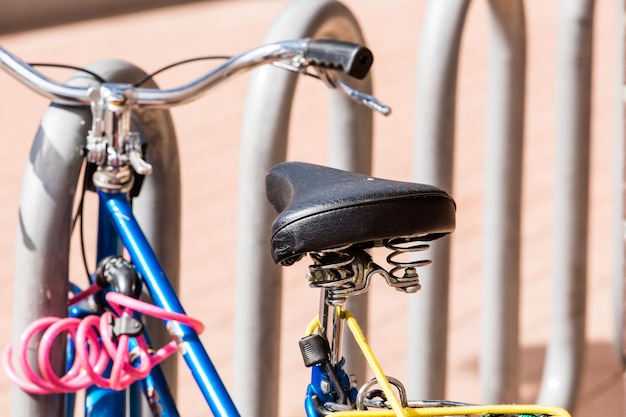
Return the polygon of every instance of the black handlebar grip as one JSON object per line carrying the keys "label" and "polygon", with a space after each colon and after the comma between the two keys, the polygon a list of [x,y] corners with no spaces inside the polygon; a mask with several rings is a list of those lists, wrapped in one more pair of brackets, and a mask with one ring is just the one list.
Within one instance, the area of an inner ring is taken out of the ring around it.
{"label": "black handlebar grip", "polygon": [[303,57],[313,65],[325,68],[338,69],[355,78],[362,79],[367,75],[373,62],[373,54],[369,49],[362,45],[343,41],[323,39],[317,40],[311,40]]}

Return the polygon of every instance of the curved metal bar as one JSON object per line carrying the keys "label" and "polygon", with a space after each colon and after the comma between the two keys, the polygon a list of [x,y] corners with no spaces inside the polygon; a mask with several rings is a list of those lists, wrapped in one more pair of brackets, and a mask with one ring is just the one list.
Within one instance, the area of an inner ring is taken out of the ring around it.
{"label": "curved metal bar", "polygon": [[[281,273],[268,256],[270,229],[275,213],[265,198],[264,174],[275,164],[285,160],[290,111],[296,83],[296,75],[270,67],[263,67],[252,73],[242,129],[238,226],[238,256],[236,289],[238,296],[236,302],[234,380],[235,399],[242,415],[269,417],[278,415],[278,375],[281,307]],[[363,43],[363,38],[355,18],[345,6],[335,0],[295,0],[283,10],[266,36],[266,42],[284,39],[307,37],[335,38]],[[367,174],[371,170],[371,157],[372,115],[370,110],[335,92],[331,92],[331,165]],[[366,298],[360,297],[359,305],[348,306],[360,320],[366,310]],[[369,77],[355,85],[360,91],[371,92],[371,82]],[[352,373],[355,366],[364,372],[365,364],[361,359],[360,364],[349,364]]]}
{"label": "curved metal bar", "polygon": [[280,43],[263,45],[229,59],[208,73],[189,83],[175,88],[164,90],[155,90],[136,88],[137,101],[141,103],[142,107],[153,107],[172,106],[198,99],[212,87],[229,77],[252,69],[263,64],[268,64],[278,60],[290,59],[302,54],[306,47],[308,39],[297,39],[288,41],[280,40]]}
{"label": "curved metal bar", "polygon": [[[134,100],[143,108],[154,107],[170,107],[198,99],[212,87],[231,76],[254,68],[263,64],[267,64],[280,60],[290,59],[304,54],[308,44],[308,39],[285,40],[260,46],[231,58],[205,74],[185,84],[170,89],[142,88],[133,88]],[[0,68],[5,70],[16,79],[37,93],[50,99],[63,100],[84,104],[91,104],[90,92],[89,88],[65,85],[51,80],[0,46]]]}
{"label": "curved metal bar", "polygon": [[[14,297],[28,302],[14,304],[13,320],[14,340],[33,321],[42,316],[65,316],[67,312],[67,289],[68,265],[72,208],[82,161],[80,154],[91,122],[91,113],[89,107],[69,106],[53,103],[44,114],[31,151],[30,158],[24,174],[19,211],[19,221],[16,240]],[[13,386],[12,391],[12,417],[64,416],[63,397],[59,395],[31,396]],[[176,141],[168,112],[146,112],[141,115],[138,123],[143,129],[149,143],[164,141],[166,145],[160,145],[156,154],[174,152]],[[141,72],[134,66],[118,61],[103,61],[88,67],[111,81],[125,81]],[[167,202],[167,208],[153,206],[153,213],[165,212],[155,215],[154,220],[147,218],[143,222],[150,231],[164,215],[176,215],[172,202]],[[178,253],[170,253],[164,257],[164,267],[172,276],[177,287]],[[179,244],[171,237],[179,227],[168,217],[168,222],[158,223],[159,227],[167,227],[172,234],[168,239],[167,251],[174,251]],[[91,85],[94,80],[78,72],[68,83],[73,86],[84,87]],[[59,346],[59,356],[50,359],[60,371],[64,366],[64,346]],[[175,383],[175,362],[167,366],[168,378]],[[153,193],[148,185],[145,200],[152,200]],[[160,250],[165,250],[157,237],[153,243]],[[176,179],[164,184],[170,187],[176,187]],[[161,129],[159,138],[155,135],[153,128]],[[175,195],[169,195],[169,199],[176,199]],[[176,172],[168,172],[175,178]]]}
{"label": "curved metal bar", "polygon": [[61,84],[51,80],[37,72],[30,66],[0,46],[0,67],[20,82],[32,90],[52,100],[58,99],[61,100],[77,101],[83,104],[89,104],[89,94],[85,86],[76,86]]}
{"label": "curved metal bar", "polygon": [[541,403],[555,405],[570,409],[574,406],[576,395],[579,389],[585,341],[588,221],[590,125],[591,99],[592,37],[594,0],[563,0],[560,2],[557,95],[557,150],[555,196],[554,259],[553,297],[550,328],[550,336],[539,399]]}
{"label": "curved metal bar", "polygon": [[[626,368],[626,342],[625,338],[626,322],[625,307],[626,295],[624,291],[626,287],[626,276],[624,267],[626,258],[626,250],[624,229],[624,221],[626,214],[624,203],[626,195],[626,172],[625,167],[626,149],[625,120],[624,116],[626,108],[626,102],[623,95],[615,94],[617,113],[615,131],[614,159],[613,163],[614,171],[613,203],[616,209],[613,214],[612,236],[614,248],[614,257],[612,275],[614,330],[615,337],[614,344],[616,356],[624,371]],[[625,68],[625,41],[626,31],[616,31],[617,58],[615,91],[626,91]],[[624,27],[625,19],[625,5],[618,6],[616,27]]]}
{"label": "curved metal bar", "polygon": [[[14,288],[14,298],[25,302],[13,304],[13,340],[18,340],[25,328],[36,319],[46,316],[63,317],[67,315],[67,295],[68,259],[73,199],[81,166],[80,148],[82,147],[89,123],[81,123],[90,120],[90,108],[68,107],[52,104],[44,115],[31,150],[30,159],[24,173],[19,210],[19,220],[16,241]],[[64,416],[63,395],[32,396],[12,386],[12,417]],[[56,355],[49,359],[57,371],[63,370],[65,348],[60,339],[57,348],[51,350]],[[31,354],[31,360],[36,361],[36,355]]]}
{"label": "curved metal bar", "polygon": [[[453,167],[457,66],[462,30],[470,0],[451,0],[443,2],[431,0],[428,5],[421,34],[417,76],[417,108],[415,114],[415,127],[413,179],[418,182],[433,184],[451,193]],[[431,250],[433,265],[420,273],[426,283],[418,295],[410,295],[408,327],[407,389],[410,398],[444,398],[445,392],[450,245],[449,237],[433,242]]]}
{"label": "curved metal bar", "polygon": [[490,404],[518,402],[519,308],[521,213],[522,171],[526,53],[524,8],[522,0],[489,0],[491,26],[489,58],[486,153],[484,233],[483,292],[485,299],[490,301],[482,305],[482,338],[488,341],[481,350],[480,367],[483,403]]}

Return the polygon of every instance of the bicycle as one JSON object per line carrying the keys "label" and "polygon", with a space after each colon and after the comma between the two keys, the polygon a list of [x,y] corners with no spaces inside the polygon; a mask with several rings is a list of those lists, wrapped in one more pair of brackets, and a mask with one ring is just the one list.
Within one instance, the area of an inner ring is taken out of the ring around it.
{"label": "bicycle", "polygon": [[[386,115],[390,109],[373,97],[350,88],[335,75],[336,70],[357,78],[365,77],[373,61],[372,53],[363,46],[338,41],[301,39],[260,46],[229,59],[211,71],[183,86],[166,90],[139,87],[146,79],[131,84],[109,83],[95,73],[93,87],[79,87],[53,82],[0,47],[0,67],[36,92],[52,99],[91,107],[92,127],[76,157],[85,160],[83,189],[96,191],[99,201],[97,268],[88,271],[90,285],[84,290],[69,284],[68,318],[45,317],[33,323],[24,334],[16,352],[23,376],[14,371],[10,346],[3,354],[3,364],[13,383],[31,394],[66,393],[71,404],[76,391],[86,389],[87,415],[123,415],[129,407],[131,416],[141,412],[136,391],[142,392],[154,416],[175,416],[179,414],[159,365],[167,356],[180,351],[212,413],[220,417],[240,415],[197,335],[203,330],[202,322],[187,316],[152,248],[133,215],[131,201],[140,191],[142,177],[153,170],[146,157],[140,130],[132,130],[133,112],[139,108],[171,107],[195,99],[216,84],[234,74],[262,64],[272,64],[295,72],[313,75],[306,68],[314,68],[319,79],[369,107]],[[271,170],[267,177],[267,196],[279,213],[272,229],[271,245],[274,262],[290,266],[308,253],[314,261],[307,278],[311,286],[321,289],[320,314],[310,324],[300,344],[305,366],[312,368],[311,382],[306,392],[305,411],[308,417],[332,414],[338,416],[392,416],[530,414],[568,416],[566,411],[553,407],[507,405],[477,406],[447,401],[408,402],[402,383],[383,374],[353,316],[343,306],[347,298],[365,292],[372,277],[380,274],[390,286],[404,292],[416,292],[420,286],[416,269],[429,261],[412,259],[412,254],[427,249],[427,243],[454,231],[455,205],[451,197],[435,187],[380,179],[303,163],[283,163]],[[359,388],[344,369],[340,348],[344,322],[348,325],[376,377]],[[152,316],[164,321],[173,340],[158,349],[153,348],[141,317]],[[61,376],[48,360],[60,338],[68,337],[66,367]],[[392,251],[386,261],[392,266],[389,271],[375,263],[366,250],[380,246]],[[28,355],[32,340],[42,334],[35,355]],[[143,290],[149,294],[153,304],[138,300]],[[131,406],[127,406],[123,390],[130,389]]]}

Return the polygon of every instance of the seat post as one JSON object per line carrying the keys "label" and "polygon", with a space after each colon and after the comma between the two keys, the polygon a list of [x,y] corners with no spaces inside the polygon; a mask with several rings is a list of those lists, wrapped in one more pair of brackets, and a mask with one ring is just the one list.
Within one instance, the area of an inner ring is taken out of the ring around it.
{"label": "seat post", "polygon": [[340,315],[344,308],[345,303],[332,305],[328,302],[330,298],[328,289],[321,288],[320,293],[319,320],[321,327],[320,334],[327,338],[331,351],[331,364],[335,365],[339,363],[342,357],[341,349],[343,336],[343,322]]}

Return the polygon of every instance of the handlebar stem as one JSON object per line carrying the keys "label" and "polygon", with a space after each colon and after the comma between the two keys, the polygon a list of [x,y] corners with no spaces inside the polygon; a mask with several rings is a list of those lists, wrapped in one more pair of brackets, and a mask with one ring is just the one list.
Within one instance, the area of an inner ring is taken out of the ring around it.
{"label": "handlebar stem", "polygon": [[[117,191],[128,188],[132,183],[133,173],[128,168],[129,163],[135,172],[144,175],[151,173],[152,167],[143,158],[140,133],[131,131],[131,124],[132,110],[136,102],[136,97],[133,84],[113,84],[105,83],[97,87],[90,89],[89,96],[91,101],[92,121],[92,127],[86,140],[87,160],[98,165],[98,181],[94,181],[104,190],[111,191]],[[120,180],[120,178],[128,178],[129,183]]]}

